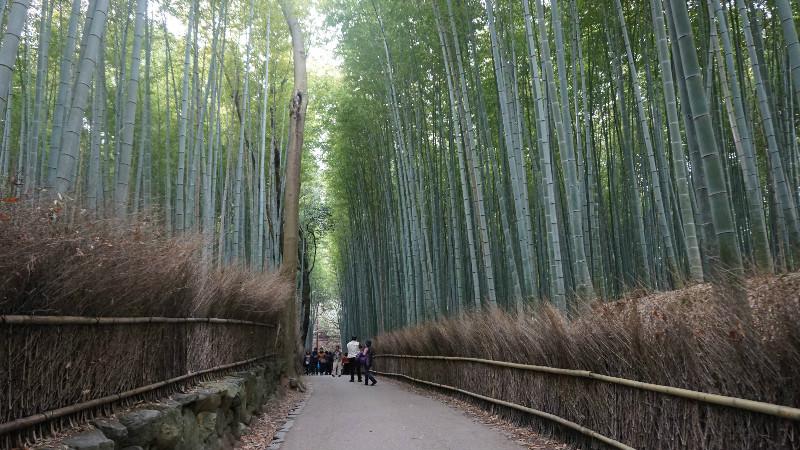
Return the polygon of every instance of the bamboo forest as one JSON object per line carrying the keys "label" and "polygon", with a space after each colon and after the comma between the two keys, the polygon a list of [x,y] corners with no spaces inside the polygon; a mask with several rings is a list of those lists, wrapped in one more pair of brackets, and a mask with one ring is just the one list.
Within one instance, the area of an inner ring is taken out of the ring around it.
{"label": "bamboo forest", "polygon": [[[0,0],[0,336],[0,449],[111,449],[508,448],[791,449],[800,444],[800,1],[789,0]],[[336,367],[351,378],[380,387],[355,394]],[[343,430],[364,425],[376,433],[356,438]]]}

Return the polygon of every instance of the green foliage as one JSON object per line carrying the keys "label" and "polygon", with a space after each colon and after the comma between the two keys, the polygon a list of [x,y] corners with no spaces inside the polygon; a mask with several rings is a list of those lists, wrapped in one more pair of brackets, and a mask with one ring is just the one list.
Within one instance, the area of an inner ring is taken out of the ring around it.
{"label": "green foliage", "polygon": [[[695,39],[681,48],[696,53],[699,67],[685,68],[677,45],[689,29],[677,27],[667,3],[653,2],[665,17],[665,60],[674,80],[664,85],[650,2],[562,0],[555,18],[551,2],[531,1],[531,10],[542,7],[542,20],[534,20],[532,49],[526,36],[524,6],[518,2],[496,2],[489,21],[489,3],[475,0],[433,0],[418,2],[327,0],[320,3],[331,26],[340,30],[341,81],[333,96],[325,162],[327,190],[337,226],[332,235],[334,261],[338,270],[346,327],[365,335],[459,312],[467,306],[491,303],[491,282],[496,285],[498,304],[508,309],[558,300],[557,279],[562,275],[568,311],[582,308],[593,285],[598,298],[616,298],[634,289],[663,290],[706,279],[729,285],[739,283],[735,253],[742,253],[746,273],[771,271],[771,258],[777,270],[797,268],[794,212],[799,199],[771,194],[784,181],[795,192],[800,184],[797,134],[798,110],[791,96],[794,80],[783,41],[796,39],[790,28],[783,37],[775,4],[749,4],[757,29],[754,35],[761,57],[752,62],[741,46],[734,54],[741,85],[732,87],[723,63],[715,54],[707,7],[690,2],[687,16]],[[773,119],[778,152],[754,153],[756,178],[763,195],[747,204],[743,179],[743,156],[737,153],[738,125],[728,114],[723,88],[741,90],[748,130],[752,130],[755,148],[764,148],[769,132],[754,89],[754,70],[762,70]],[[743,42],[742,11],[727,6],[728,23],[711,22],[727,31],[735,42]],[[692,120],[692,104],[705,96],[709,106],[708,129],[697,129]],[[537,111],[533,72],[542,73],[546,108]],[[716,158],[722,163],[710,178],[703,178],[703,165]],[[667,128],[667,98],[678,98],[671,128]],[[751,233],[763,215],[769,242]],[[540,118],[550,135],[547,146],[538,147]],[[488,248],[490,261],[470,262],[470,251],[479,255]],[[476,270],[480,284],[478,293],[467,287]],[[526,250],[525,229],[530,226],[532,252]],[[468,121],[475,123],[474,142],[470,147]],[[544,164],[544,152],[551,154],[552,174]],[[483,210],[489,239],[482,240]],[[730,221],[718,212],[730,206]],[[546,75],[547,57],[554,69]],[[542,53],[546,42],[553,55]],[[560,258],[553,250],[560,241]]]}

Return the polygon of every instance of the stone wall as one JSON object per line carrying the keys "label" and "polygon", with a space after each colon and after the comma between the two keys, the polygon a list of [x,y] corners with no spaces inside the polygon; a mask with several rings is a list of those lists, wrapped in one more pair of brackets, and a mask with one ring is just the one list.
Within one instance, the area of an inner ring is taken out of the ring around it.
{"label": "stone wall", "polygon": [[280,370],[279,362],[270,362],[249,370],[237,372],[215,381],[204,382],[185,393],[176,394],[159,402],[145,404],[117,414],[111,418],[95,419],[92,423],[94,429],[77,434],[63,440],[59,446],[39,447],[39,450],[207,450],[232,449],[237,439],[247,431],[254,414],[259,414],[262,407],[278,386]]}

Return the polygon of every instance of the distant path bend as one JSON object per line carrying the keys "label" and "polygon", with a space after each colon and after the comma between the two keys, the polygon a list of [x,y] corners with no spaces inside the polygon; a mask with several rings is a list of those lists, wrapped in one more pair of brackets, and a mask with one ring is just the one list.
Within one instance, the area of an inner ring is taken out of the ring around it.
{"label": "distant path bend", "polygon": [[284,450],[410,450],[414,449],[437,450],[519,450],[525,448],[501,432],[474,421],[461,411],[449,407],[438,401],[415,393],[381,377],[375,387],[367,387],[362,383],[349,383],[349,377],[314,376],[305,378],[306,382],[312,384],[314,391],[279,449]]}

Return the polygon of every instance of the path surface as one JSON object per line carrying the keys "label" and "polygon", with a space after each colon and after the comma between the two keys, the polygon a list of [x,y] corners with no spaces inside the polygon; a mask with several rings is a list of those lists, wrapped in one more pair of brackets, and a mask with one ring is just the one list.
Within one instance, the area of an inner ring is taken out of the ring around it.
{"label": "path surface", "polygon": [[367,387],[362,383],[349,383],[349,377],[333,378],[329,376],[315,376],[303,378],[314,387],[312,394],[281,446],[281,450],[409,450],[414,449],[437,450],[518,450],[523,448],[500,432],[474,421],[461,411],[450,408],[437,401],[412,392],[395,383],[379,378],[377,386]]}

